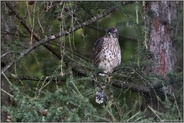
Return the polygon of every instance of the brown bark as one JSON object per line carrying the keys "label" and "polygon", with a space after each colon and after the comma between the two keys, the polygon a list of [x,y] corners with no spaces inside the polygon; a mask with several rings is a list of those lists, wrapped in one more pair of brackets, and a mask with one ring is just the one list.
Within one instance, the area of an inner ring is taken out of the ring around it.
{"label": "brown bark", "polygon": [[163,77],[169,72],[173,72],[175,69],[175,65],[177,60],[176,55],[176,51],[173,45],[173,35],[172,35],[175,27],[173,26],[176,24],[177,18],[177,2],[161,1],[163,2],[147,2],[146,5],[146,13],[147,11],[146,19],[146,23],[149,29],[148,36],[148,48],[151,52],[153,55],[153,62],[154,62],[152,66],[151,71],[158,74],[163,76]]}
{"label": "brown bark", "polygon": [[[1,53],[1,69],[5,67],[7,63],[13,60],[13,56],[11,52],[11,50],[8,46],[12,44],[14,40],[12,39],[14,39],[13,35],[2,34],[2,38]],[[4,2],[1,2],[1,8],[2,6],[1,13],[1,32],[12,33],[14,21],[14,18],[10,16],[10,13],[6,7]],[[11,101],[10,97],[6,94],[1,91],[1,105],[10,106],[12,102]],[[5,80],[4,76],[2,74],[1,83],[1,88],[7,92],[10,93],[10,87],[9,83]],[[8,116],[7,112],[5,112],[1,110],[1,121],[5,122],[7,120],[7,116]],[[11,5],[14,6],[14,2],[10,2]],[[2,54],[7,54],[3,56]],[[11,72],[11,69],[10,70]]]}

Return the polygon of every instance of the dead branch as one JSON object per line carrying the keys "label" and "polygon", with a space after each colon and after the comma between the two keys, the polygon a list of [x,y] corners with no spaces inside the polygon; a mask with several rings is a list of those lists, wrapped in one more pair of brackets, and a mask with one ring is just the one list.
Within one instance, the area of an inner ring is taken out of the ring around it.
{"label": "dead branch", "polygon": [[[174,90],[174,87],[180,88],[180,87],[182,88],[184,87],[181,87],[183,82],[183,78],[182,76],[177,78],[176,77],[175,81],[169,80],[171,79],[164,80],[164,83],[162,79],[162,78],[153,77],[155,78],[153,79],[147,80],[150,82],[148,83],[144,83],[140,80],[141,81],[134,81],[131,76],[131,78],[130,80],[126,80],[126,78],[122,79],[122,78],[114,80],[111,81],[113,86],[118,88],[127,89],[135,92],[139,92],[143,94],[144,95],[150,96],[154,97],[159,96],[163,98],[165,97],[165,93],[166,94],[170,96],[175,92],[177,92],[177,89],[175,88]],[[137,78],[138,80],[138,77]]]}
{"label": "dead branch", "polygon": [[[9,75],[7,75],[7,78],[14,80],[19,80],[24,81],[22,80],[29,81],[45,81],[47,77],[48,80],[46,81],[50,81],[49,78],[53,78],[53,76],[43,76],[45,77],[31,76],[26,75],[20,76],[21,75],[17,76],[13,74]],[[58,75],[59,76],[55,76],[55,79],[51,79],[51,81],[55,82],[57,80],[58,81],[62,81],[63,82],[67,79],[64,77],[62,77]]]}
{"label": "dead branch", "polygon": [[151,87],[147,85],[141,85],[137,83],[133,83],[135,84],[131,83],[125,81],[115,80],[113,82],[112,80],[112,85],[119,88],[132,90],[133,91],[147,93],[151,92]]}
{"label": "dead branch", "polygon": [[9,54],[14,53],[11,51],[9,51],[1,55],[1,59],[2,58]]}

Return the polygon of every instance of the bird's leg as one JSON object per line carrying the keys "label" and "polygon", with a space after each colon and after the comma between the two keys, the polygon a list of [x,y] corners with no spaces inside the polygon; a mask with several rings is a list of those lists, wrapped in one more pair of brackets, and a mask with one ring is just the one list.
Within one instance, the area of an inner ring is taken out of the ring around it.
{"label": "bird's leg", "polygon": [[110,83],[112,76],[108,75],[107,76],[106,80],[108,84],[109,83]]}
{"label": "bird's leg", "polygon": [[106,93],[108,96],[107,95],[108,101],[112,102],[113,100],[113,96],[114,98],[113,94],[114,95],[112,90],[111,87],[111,83],[110,83],[113,76],[107,73],[106,76],[105,82],[104,85],[105,83],[105,88],[104,88],[106,91]]}

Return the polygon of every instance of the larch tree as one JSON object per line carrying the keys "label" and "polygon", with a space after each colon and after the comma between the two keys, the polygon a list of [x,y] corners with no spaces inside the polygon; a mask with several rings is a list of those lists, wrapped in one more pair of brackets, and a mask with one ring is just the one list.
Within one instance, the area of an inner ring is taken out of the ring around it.
{"label": "larch tree", "polygon": [[164,1],[160,2],[146,2],[146,11],[147,15],[145,18],[146,23],[148,28],[148,32],[147,45],[149,50],[153,56],[153,64],[151,69],[150,70],[155,73],[163,76],[164,77],[167,73],[176,71],[175,70],[175,66],[177,61],[176,53],[176,49],[174,47],[173,42],[174,44],[173,38],[174,40],[174,34],[177,28],[176,29],[177,21],[177,2]]}

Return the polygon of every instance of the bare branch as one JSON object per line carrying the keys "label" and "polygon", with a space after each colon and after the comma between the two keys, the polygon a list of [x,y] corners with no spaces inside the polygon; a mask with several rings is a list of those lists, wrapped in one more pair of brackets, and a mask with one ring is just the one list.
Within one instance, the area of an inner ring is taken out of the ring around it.
{"label": "bare branch", "polygon": [[10,33],[12,32],[5,31],[3,32],[2,30],[1,34],[4,35],[8,35],[17,36],[24,37],[28,37],[28,36],[20,34]]}
{"label": "bare branch", "polygon": [[[74,52],[69,49],[70,48],[65,47],[65,48],[68,52],[72,53],[78,57],[84,59],[85,61],[92,62],[91,59],[89,59],[84,56],[83,56],[76,51]],[[49,42],[49,44],[56,45],[54,46],[60,47],[60,44],[57,43]]]}
{"label": "bare branch", "polygon": [[58,78],[56,79],[52,79],[50,78],[53,78],[53,76],[46,76],[42,77],[34,76],[24,76],[26,75],[22,76],[16,76],[12,74],[10,75],[8,75],[7,78],[9,78],[11,80],[22,80],[20,81],[24,80],[27,81],[25,80],[32,81],[45,81],[45,79],[47,78],[49,80],[46,80],[46,81],[50,81],[49,79],[54,82],[56,81],[56,80],[64,82],[63,81],[67,79],[64,77],[57,76],[54,78]]}
{"label": "bare branch", "polygon": [[9,54],[14,53],[11,51],[9,51],[1,55],[1,59],[2,58]]}
{"label": "bare branch", "polygon": [[116,80],[118,81],[113,81],[112,84],[113,86],[124,89],[130,89],[130,90],[139,92],[148,93],[151,91],[151,87],[150,87],[147,85],[143,86],[142,84],[140,85],[136,83],[134,84],[128,82],[122,81]]}
{"label": "bare branch", "polygon": [[[112,83],[113,86],[124,89],[128,89],[136,92],[140,92],[144,94],[150,95],[152,92],[153,96],[156,92],[159,96],[160,95],[165,92],[161,90],[163,89],[162,88],[165,86],[166,87],[169,85],[173,85],[178,84],[176,85],[182,84],[183,80],[182,76],[181,78],[178,78],[177,81],[173,82],[174,81],[168,81],[167,79],[167,82],[163,84],[163,82],[160,82],[163,80],[157,79],[151,81],[151,83],[155,83],[153,82],[152,81],[159,81],[155,84],[145,84],[138,82],[134,83],[126,81],[118,80],[113,80]],[[161,93],[159,94],[157,93]]]}

